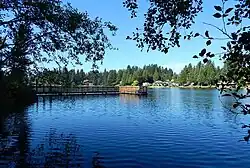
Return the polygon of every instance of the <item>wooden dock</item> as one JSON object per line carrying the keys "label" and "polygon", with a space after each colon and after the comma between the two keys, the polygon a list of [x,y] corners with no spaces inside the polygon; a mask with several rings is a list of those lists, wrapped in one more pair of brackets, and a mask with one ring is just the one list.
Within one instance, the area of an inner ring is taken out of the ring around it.
{"label": "wooden dock", "polygon": [[122,94],[133,94],[138,95],[136,94],[140,95],[147,94],[147,87],[143,86],[139,87],[140,86],[120,86],[119,89],[119,93]]}
{"label": "wooden dock", "polygon": [[107,86],[86,86],[68,87],[70,88],[59,86],[34,86],[33,88],[38,96],[49,95],[95,95],[115,95],[124,94],[143,95],[147,95],[147,87],[143,86]]}

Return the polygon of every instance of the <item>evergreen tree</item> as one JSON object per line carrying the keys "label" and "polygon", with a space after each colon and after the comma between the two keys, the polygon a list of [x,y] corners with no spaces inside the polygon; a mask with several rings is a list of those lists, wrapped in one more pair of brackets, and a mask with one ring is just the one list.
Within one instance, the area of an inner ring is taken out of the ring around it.
{"label": "evergreen tree", "polygon": [[86,75],[84,71],[83,70],[82,68],[80,71],[80,84],[83,84],[83,82],[86,78]]}
{"label": "evergreen tree", "polygon": [[109,72],[107,80],[107,84],[110,86],[112,86],[116,84],[117,78],[116,70],[113,70],[109,71]]}
{"label": "evergreen tree", "polygon": [[142,76],[145,82],[148,82],[149,77],[148,72],[146,69],[147,68],[144,68]]}
{"label": "evergreen tree", "polygon": [[191,63],[189,63],[186,69],[186,74],[187,72],[186,77],[186,81],[190,83],[193,82],[193,68]]}
{"label": "evergreen tree", "polygon": [[133,83],[133,75],[132,74],[128,74],[128,79],[127,84],[130,85]]}
{"label": "evergreen tree", "polygon": [[206,74],[207,75],[206,78],[209,85],[211,85],[215,84],[216,78],[216,70],[213,62],[209,61],[208,61],[205,66]]}
{"label": "evergreen tree", "polygon": [[154,82],[155,81],[159,80],[159,74],[157,70],[157,68],[154,72],[153,77]]}
{"label": "evergreen tree", "polygon": [[106,69],[104,69],[103,76],[103,80],[102,85],[107,86],[108,84],[108,80],[107,82],[108,77],[108,73]]}
{"label": "evergreen tree", "polygon": [[178,80],[179,83],[182,84],[186,84],[187,82],[188,71],[188,67],[186,66],[185,66],[180,73]]}
{"label": "evergreen tree", "polygon": [[118,70],[117,75],[116,83],[119,84],[120,84],[121,80],[122,82],[123,70]]}
{"label": "evergreen tree", "polygon": [[121,79],[122,83],[123,86],[128,84],[128,75],[126,71],[123,71],[122,80]]}

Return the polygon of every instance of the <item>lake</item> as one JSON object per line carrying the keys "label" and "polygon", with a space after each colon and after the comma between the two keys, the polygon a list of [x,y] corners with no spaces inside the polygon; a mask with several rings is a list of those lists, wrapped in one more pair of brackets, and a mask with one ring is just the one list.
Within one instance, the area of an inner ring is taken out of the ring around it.
{"label": "lake", "polygon": [[247,133],[247,129],[241,129],[242,124],[250,121],[248,116],[235,115],[223,106],[231,106],[233,101],[229,98],[219,99],[219,94],[217,90],[174,89],[150,89],[148,96],[123,95],[117,96],[83,96],[61,97],[40,97],[37,103],[23,110],[17,110],[0,117],[0,167],[61,167],[130,168],[157,168],[188,167],[192,168],[199,167],[233,167],[246,166],[250,164],[249,156],[250,146],[247,142],[239,142]]}

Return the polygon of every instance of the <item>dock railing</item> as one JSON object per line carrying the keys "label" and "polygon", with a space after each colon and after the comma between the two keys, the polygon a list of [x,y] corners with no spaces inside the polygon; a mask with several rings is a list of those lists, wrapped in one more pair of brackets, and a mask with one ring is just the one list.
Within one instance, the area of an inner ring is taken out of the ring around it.
{"label": "dock railing", "polygon": [[60,95],[87,94],[128,94],[143,95],[147,94],[147,87],[143,86],[80,86],[70,87],[66,87],[55,85],[49,85],[51,86],[45,85],[47,86],[42,85],[38,86],[33,86],[33,88],[36,92],[37,95]]}

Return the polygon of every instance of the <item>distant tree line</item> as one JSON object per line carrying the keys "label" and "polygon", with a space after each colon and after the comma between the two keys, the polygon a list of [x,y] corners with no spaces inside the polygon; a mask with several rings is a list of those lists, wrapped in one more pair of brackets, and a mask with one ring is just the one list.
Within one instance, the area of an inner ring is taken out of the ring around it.
{"label": "distant tree line", "polygon": [[111,70],[107,71],[106,69],[102,72],[96,71],[85,72],[81,69],[82,70],[69,70],[65,67],[61,69],[45,70],[39,74],[31,77],[31,79],[33,82],[37,79],[38,83],[54,84],[58,84],[70,86],[75,85],[82,85],[84,80],[88,80],[95,85],[113,86],[116,85],[137,85],[141,84],[145,82],[153,83],[154,81],[161,80],[165,81],[173,79],[175,76],[177,79],[177,74],[174,73],[172,69],[164,68],[155,64],[151,64],[141,68],[137,66],[132,66],[128,65],[126,69],[115,70]]}
{"label": "distant tree line", "polygon": [[192,64],[186,65],[181,72],[178,77],[178,82],[181,84],[188,84],[192,83],[195,85],[215,85],[218,81],[220,77],[225,70],[224,66],[222,69],[218,66],[216,67],[214,63],[213,62],[209,60],[206,64],[204,64],[200,62],[198,62],[196,66],[192,66]]}
{"label": "distant tree line", "polygon": [[162,81],[173,81],[179,83],[183,85],[192,83],[196,85],[214,85],[218,81],[219,77],[223,71],[220,67],[215,67],[214,62],[209,61],[205,64],[200,62],[195,66],[191,65],[193,64],[186,65],[178,75],[170,68],[164,68],[156,64],[146,65],[141,68],[137,66],[132,66],[128,65],[126,69],[112,70],[107,71],[106,69],[102,72],[96,71],[84,72],[84,70],[75,70],[73,69],[69,70],[65,67],[61,69],[45,70],[30,79],[34,82],[37,78],[37,82],[44,84],[57,84],[65,86],[72,86],[79,85],[83,84],[84,80],[88,80],[95,85],[111,86],[118,85],[140,85],[144,82],[152,83],[159,80]]}

